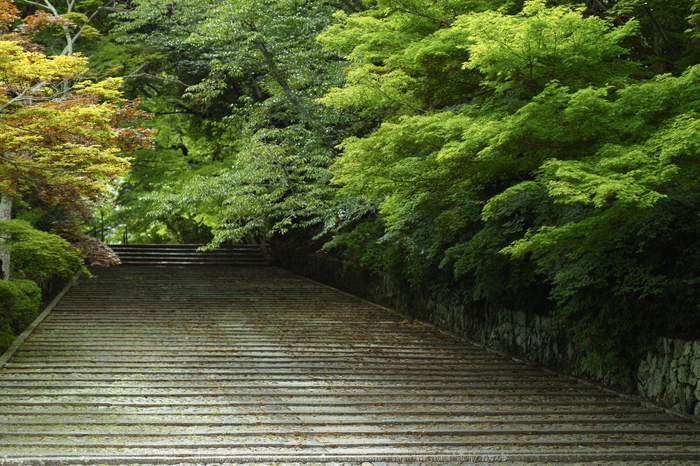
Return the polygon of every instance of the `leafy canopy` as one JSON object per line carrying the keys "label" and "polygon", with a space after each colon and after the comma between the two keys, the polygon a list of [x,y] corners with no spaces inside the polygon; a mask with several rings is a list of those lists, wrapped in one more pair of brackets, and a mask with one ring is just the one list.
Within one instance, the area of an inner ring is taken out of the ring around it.
{"label": "leafy canopy", "polygon": [[[342,227],[328,247],[345,248],[355,256],[384,261],[384,267],[415,280],[450,280],[436,271],[440,267],[452,273],[466,301],[556,310],[563,320],[576,319],[579,335],[596,335],[599,347],[582,336],[578,342],[595,353],[620,356],[642,342],[630,334],[610,334],[623,315],[642,336],[663,319],[656,309],[661,295],[678,304],[676,311],[687,318],[698,307],[688,290],[676,296],[695,272],[673,266],[677,252],[674,240],[689,247],[691,226],[679,212],[696,202],[698,142],[697,50],[689,36],[685,17],[691,14],[688,3],[674,2],[666,7],[645,2],[618,2],[614,9],[601,8],[602,1],[580,6],[532,0],[520,5],[508,2],[433,2],[417,0],[378,0],[374,9],[353,14],[337,13],[337,23],[319,37],[328,49],[340,50],[347,58],[345,85],[332,89],[319,101],[333,108],[382,115],[382,123],[376,130],[346,138],[341,144],[342,155],[331,168],[341,197],[378,206],[376,215]],[[648,254],[652,244],[669,255]],[[675,328],[680,320],[668,319],[665,324]],[[371,232],[363,244],[359,231]],[[615,367],[608,356],[603,367]],[[397,253],[406,258],[396,267]]]}

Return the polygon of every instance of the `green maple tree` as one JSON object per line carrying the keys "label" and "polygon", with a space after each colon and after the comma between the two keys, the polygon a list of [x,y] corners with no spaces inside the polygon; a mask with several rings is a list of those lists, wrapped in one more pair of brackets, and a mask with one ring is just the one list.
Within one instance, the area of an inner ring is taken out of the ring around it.
{"label": "green maple tree", "polygon": [[[121,79],[111,78],[100,81],[87,80],[87,59],[77,54],[46,56],[32,40],[33,34],[50,25],[58,24],[62,27],[71,27],[72,23],[68,18],[41,12],[24,19],[19,27],[11,27],[19,19],[16,7],[9,1],[3,0],[0,4],[0,152],[0,221],[10,221],[13,200],[31,193],[48,205],[57,205],[71,212],[85,212],[90,205],[104,199],[109,194],[110,182],[128,170],[130,163],[125,152],[149,143],[150,131],[125,125],[148,115],[136,109],[137,101],[125,101],[121,96]],[[9,249],[4,245],[3,268],[5,279],[9,278]]]}

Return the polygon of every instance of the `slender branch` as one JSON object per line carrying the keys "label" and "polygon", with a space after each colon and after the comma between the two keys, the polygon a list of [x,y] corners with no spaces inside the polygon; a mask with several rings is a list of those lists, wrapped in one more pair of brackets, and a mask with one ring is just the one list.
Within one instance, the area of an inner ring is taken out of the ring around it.
{"label": "slender branch", "polygon": [[387,99],[394,102],[400,106],[404,106],[420,114],[426,113],[426,111],[420,108],[416,107],[412,105],[404,98],[402,102],[392,97],[382,89],[380,84],[378,82],[374,82],[370,79],[369,85],[375,87],[376,91],[383,95]]}
{"label": "slender branch", "polygon": [[599,0],[595,0],[595,3],[605,12],[607,12],[609,8],[605,5]]}
{"label": "slender branch", "polygon": [[664,40],[669,48],[671,52],[675,57],[676,53],[668,37],[658,21],[649,8],[645,6],[645,10],[649,17],[650,17],[656,28],[661,35]]}
{"label": "slender branch", "polygon": [[34,86],[26,89],[20,94],[4,104],[0,108],[0,113],[9,107],[19,102],[28,101],[32,102],[35,101],[37,102],[54,100],[62,94],[69,92],[73,88],[65,89],[59,93],[55,93],[49,98],[45,98],[37,96],[30,96],[26,98],[24,97],[30,92],[35,92],[45,87],[50,81],[42,81]]}
{"label": "slender branch", "polygon": [[131,10],[115,7],[107,7],[103,6],[97,8],[97,11],[104,11],[116,13],[122,13],[130,11]]}
{"label": "slender branch", "polygon": [[[610,8],[604,4],[599,0],[595,0],[595,3],[601,8],[603,12],[607,12]],[[616,16],[615,18],[614,16],[613,22],[622,27],[625,23],[621,18]]]}
{"label": "slender branch", "polygon": [[185,83],[179,79],[175,79],[158,76],[147,73],[141,71],[151,63],[147,61],[144,63],[131,73],[121,78],[125,81],[130,79],[134,79],[142,77],[148,77],[148,78],[160,81],[180,84],[185,87],[189,87],[189,84]]}
{"label": "slender branch", "polygon": [[201,114],[201,112],[198,112],[189,108],[185,105],[180,102],[177,102],[175,105],[185,110],[186,110],[187,113],[197,114]]}
{"label": "slender branch", "polygon": [[154,115],[164,115],[183,114],[199,114],[198,112],[190,111],[171,111],[167,112],[155,112]]}
{"label": "slender branch", "polygon": [[17,130],[34,134],[44,137],[44,134],[28,129],[17,126],[10,123],[1,118],[0,119],[0,123]]}
{"label": "slender branch", "polygon": [[406,7],[406,5],[394,6],[395,11],[400,11],[406,13],[412,14],[432,21],[436,23],[440,24],[445,27],[449,27],[451,24],[451,22],[438,18],[434,17],[415,9],[411,9]]}
{"label": "slender branch", "polygon": [[31,0],[24,0],[26,4],[27,3],[41,8],[45,7],[50,9],[54,14],[55,15],[57,15],[56,11],[52,4],[50,4],[47,0],[43,3],[36,2]]}
{"label": "slender branch", "polygon": [[21,94],[15,97],[0,107],[0,114],[7,108],[13,105],[18,102],[22,101],[24,96],[27,95],[25,94],[31,90],[29,89],[25,89]]}
{"label": "slender branch", "polygon": [[[255,41],[254,43],[263,55],[269,67],[272,76],[282,89],[286,98],[303,118],[307,121],[321,138],[327,147],[332,148],[332,143],[314,117],[307,111],[293,94],[289,85],[282,72],[280,71],[272,54],[267,48],[264,42],[260,41]],[[250,30],[255,30],[253,24]]]}
{"label": "slender branch", "polygon": [[125,77],[124,78],[124,79],[128,79],[129,76],[139,73],[140,71],[150,64],[151,63],[147,61],[145,62],[129,75]]}
{"label": "slender branch", "polygon": [[145,77],[156,80],[166,82],[179,84],[185,87],[189,87],[190,85],[178,79],[175,79],[158,76],[147,73],[137,73],[135,74],[133,73],[126,76],[122,77],[123,80],[133,79],[143,77]]}

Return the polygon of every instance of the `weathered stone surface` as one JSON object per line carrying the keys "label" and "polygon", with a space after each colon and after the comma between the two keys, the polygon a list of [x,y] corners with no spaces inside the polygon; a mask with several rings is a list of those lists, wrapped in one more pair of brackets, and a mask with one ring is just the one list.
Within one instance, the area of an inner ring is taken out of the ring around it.
{"label": "weathered stone surface", "polygon": [[652,400],[666,404],[684,412],[692,414],[696,411],[698,397],[697,392],[698,382],[700,378],[700,360],[694,356],[694,349],[697,342],[684,342],[680,340],[661,339],[655,352],[649,352],[644,360],[640,361],[637,371],[637,390],[640,395]]}
{"label": "weathered stone surface", "polygon": [[676,360],[680,359],[683,354],[683,351],[685,347],[686,343],[685,341],[678,339],[674,339],[673,342],[673,358]]}
{"label": "weathered stone surface", "polygon": [[663,371],[657,369],[652,372],[647,383],[647,395],[651,400],[657,401],[664,391],[664,383]]}
{"label": "weathered stone surface", "polygon": [[663,338],[659,341],[661,341],[662,348],[661,353],[665,355],[670,354],[673,349],[673,339]]}
{"label": "weathered stone surface", "polygon": [[636,465],[653,459],[661,464],[698,458],[700,447],[687,420],[617,394],[489,351],[427,325],[283,271],[271,268],[165,268],[100,270],[98,280],[85,281],[71,291],[0,372],[0,463],[4,465],[139,464],[215,465],[220,464],[338,465],[463,464],[568,464],[618,466],[632,460]]}
{"label": "weathered stone surface", "polygon": [[641,396],[648,397],[648,386],[651,368],[648,362],[643,360],[639,365],[637,374],[638,384],[638,391]]}
{"label": "weathered stone surface", "polygon": [[689,370],[687,365],[680,365],[677,369],[677,379],[679,383],[686,384],[688,383],[688,380]]}
{"label": "weathered stone surface", "polygon": [[679,385],[676,396],[675,398],[679,400],[679,411],[684,412],[692,413],[694,409],[697,399],[694,395],[694,388],[686,384],[682,384],[684,385]]}
{"label": "weathered stone surface", "polygon": [[684,345],[682,355],[684,357],[688,357],[692,355],[693,351],[693,342],[684,342]]}
{"label": "weathered stone surface", "polygon": [[665,375],[669,372],[670,364],[672,360],[673,359],[669,357],[670,352],[666,352],[663,356],[659,361],[659,369],[661,373],[661,374]]}

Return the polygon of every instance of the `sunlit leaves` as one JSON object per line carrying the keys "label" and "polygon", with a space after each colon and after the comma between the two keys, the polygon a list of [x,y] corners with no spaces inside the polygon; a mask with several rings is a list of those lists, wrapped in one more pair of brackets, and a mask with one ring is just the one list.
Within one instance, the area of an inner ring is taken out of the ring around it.
{"label": "sunlit leaves", "polygon": [[[86,59],[78,56],[71,57],[61,56],[48,57],[38,52],[25,52],[21,44],[12,40],[0,40],[0,50],[3,60],[0,64],[0,80],[3,85],[3,91],[5,102],[16,96],[29,93],[44,93],[52,90],[44,82],[38,89],[31,89],[31,84],[36,84],[42,81],[55,82],[62,79],[71,79],[81,75],[85,72]],[[18,85],[16,89],[7,86]]]}
{"label": "sunlit leaves", "polygon": [[[332,168],[342,196],[378,206],[376,220],[353,224],[329,245],[364,259],[370,257],[384,262],[385,269],[410,278],[434,276],[438,264],[460,279],[452,290],[465,293],[467,303],[510,303],[547,308],[547,295],[560,306],[560,316],[586,316],[580,328],[595,327],[594,308],[611,313],[616,305],[634,313],[634,300],[682,288],[685,278],[665,279],[695,273],[674,266],[680,243],[695,251],[698,160],[698,85],[697,45],[680,32],[691,9],[688,2],[620,2],[608,12],[609,2],[568,2],[449,2],[425,2],[418,0],[377,1],[374,9],[353,14],[337,13],[336,24],[319,37],[324,44],[346,56],[346,83],[323,96],[323,104],[382,116],[382,123],[371,131],[344,139],[341,157]],[[614,320],[608,313],[592,332],[598,332]],[[396,254],[410,257],[396,267]],[[361,233],[371,231],[365,245]]]}
{"label": "sunlit leaves", "polygon": [[38,280],[54,275],[67,279],[72,277],[78,270],[88,273],[78,250],[65,240],[55,235],[34,229],[27,222],[20,220],[5,220],[0,222],[0,236],[10,238],[8,242],[9,248],[12,253],[13,265],[16,269],[21,270],[25,277]]}
{"label": "sunlit leaves", "polygon": [[542,0],[528,1],[519,15],[505,15],[494,12],[460,16],[453,27],[468,31],[470,44],[466,46],[471,54],[464,66],[470,69],[478,69],[485,77],[483,84],[501,92],[519,88],[530,89],[525,92],[539,92],[553,79],[569,87],[581,88],[602,83],[606,85],[625,78],[624,67],[630,64],[615,59],[628,52],[618,44],[635,32],[636,22],[630,21],[619,27],[613,27],[605,21],[596,17],[582,18],[583,9],[571,9],[567,7],[547,8]]}

